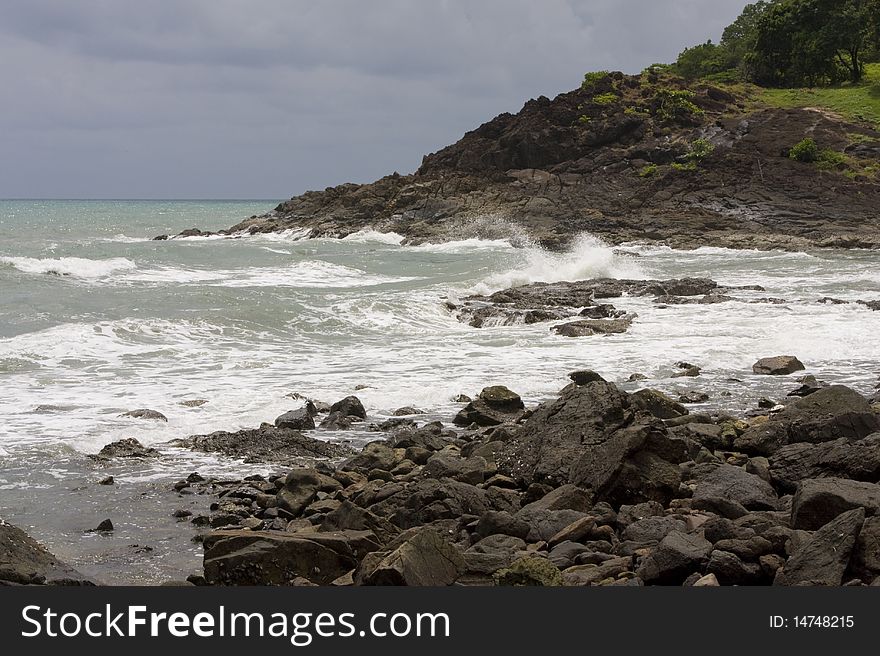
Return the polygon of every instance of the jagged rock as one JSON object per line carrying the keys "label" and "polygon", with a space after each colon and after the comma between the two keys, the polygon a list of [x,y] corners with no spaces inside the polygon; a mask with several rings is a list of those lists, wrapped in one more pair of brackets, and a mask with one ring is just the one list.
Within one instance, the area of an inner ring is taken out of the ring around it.
{"label": "jagged rock", "polygon": [[590,492],[573,484],[565,484],[548,492],[540,498],[523,506],[523,510],[574,510],[580,512],[588,512],[592,505],[592,498]]}
{"label": "jagged rock", "polygon": [[860,439],[880,430],[880,415],[876,414],[863,396],[843,385],[832,385],[794,402],[765,422],[749,427],[734,443],[734,448],[745,453],[760,455],[770,455],[786,444],[801,442],[818,443],[831,441],[840,438],[855,440]]}
{"label": "jagged rock", "polygon": [[628,525],[621,534],[622,539],[640,543],[659,542],[673,531],[685,532],[688,524],[682,519],[672,516],[657,516],[643,518]]}
{"label": "jagged rock", "polygon": [[715,575],[719,583],[725,585],[753,585],[759,583],[764,577],[763,571],[758,563],[750,562],[745,562],[736,554],[716,548],[711,554],[706,567],[706,573]]}
{"label": "jagged rock", "polygon": [[289,411],[281,415],[275,419],[274,424],[277,428],[297,430],[311,430],[315,429],[315,425],[312,414],[305,408]]}
{"label": "jagged rock", "polygon": [[109,444],[104,446],[95,458],[101,460],[105,460],[113,458],[155,458],[161,455],[157,449],[150,447],[145,447],[137,440],[133,438],[126,438]]}
{"label": "jagged rock", "polygon": [[804,370],[805,366],[794,356],[785,355],[759,359],[752,367],[754,373],[764,375],[787,375],[799,371]]}
{"label": "jagged rock", "polygon": [[617,503],[630,503],[653,499],[668,501],[678,489],[680,479],[677,464],[687,458],[683,443],[671,439],[662,427],[643,424],[633,424],[634,416],[628,396],[611,383],[594,382],[583,386],[572,386],[563,391],[558,400],[541,405],[524,423],[514,438],[505,444],[496,461],[500,472],[521,481],[546,482],[555,486],[568,483],[591,488],[597,497]]}
{"label": "jagged rock", "polygon": [[648,556],[644,558],[637,570],[637,574],[645,583],[656,584],[681,584],[688,575],[701,569],[706,562],[712,549],[711,543],[698,534],[690,534],[679,531],[672,531],[660,543]]}
{"label": "jagged rock", "polygon": [[843,513],[823,526],[813,534],[812,538],[795,551],[782,569],[778,571],[774,580],[774,585],[817,585],[840,586],[865,518],[864,508],[857,508]]}
{"label": "jagged rock", "polygon": [[516,421],[522,414],[524,405],[520,396],[503,386],[491,386],[483,389],[479,395],[457,414],[453,421],[456,425],[467,426],[475,423],[480,426],[491,426]]}
{"label": "jagged rock", "polygon": [[793,492],[798,482],[806,479],[830,477],[870,482],[880,482],[880,433],[875,433],[863,439],[854,441],[844,438],[818,444],[804,443],[797,443],[784,446],[774,453],[770,459],[769,473],[775,485],[786,492]]}
{"label": "jagged rock", "polygon": [[792,500],[791,523],[794,529],[816,530],[833,520],[839,515],[854,508],[863,508],[867,514],[872,516],[880,513],[880,485],[836,478],[802,480]]}
{"label": "jagged rock", "polygon": [[460,551],[435,530],[428,528],[419,530],[393,551],[382,558],[370,572],[356,572],[355,579],[362,578],[364,585],[446,586],[452,584],[466,571],[467,565]]}
{"label": "jagged rock", "polygon": [[366,555],[381,548],[372,531],[311,532],[302,534],[265,531],[224,530],[210,533],[204,537],[204,572],[207,583],[215,585],[287,585],[299,576],[319,585],[326,585],[355,568]]}
{"label": "jagged rock", "polygon": [[473,485],[477,485],[483,482],[489,467],[485,458],[478,456],[466,458],[439,453],[435,453],[428,460],[423,469],[423,475],[434,478],[449,478]]}

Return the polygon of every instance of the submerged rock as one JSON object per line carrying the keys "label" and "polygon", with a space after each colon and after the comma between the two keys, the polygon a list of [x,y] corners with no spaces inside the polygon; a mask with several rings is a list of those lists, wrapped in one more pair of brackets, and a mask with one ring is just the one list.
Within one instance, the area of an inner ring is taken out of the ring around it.
{"label": "submerged rock", "polygon": [[112,458],[155,458],[161,455],[157,449],[143,446],[139,441],[133,438],[126,438],[104,446],[98,454],[91,457],[101,460],[108,460]]}
{"label": "submerged rock", "polygon": [[122,417],[135,418],[139,419],[156,420],[167,422],[168,420],[165,415],[157,411],[149,409],[135,409],[137,410],[128,411],[118,416]]}

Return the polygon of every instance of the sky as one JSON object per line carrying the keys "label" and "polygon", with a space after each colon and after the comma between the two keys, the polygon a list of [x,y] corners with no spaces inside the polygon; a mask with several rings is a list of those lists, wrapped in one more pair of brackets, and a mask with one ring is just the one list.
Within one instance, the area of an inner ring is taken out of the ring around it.
{"label": "sky", "polygon": [[682,48],[713,39],[738,15],[747,0],[221,0],[2,0],[0,14],[0,198],[243,198],[278,199],[347,182],[368,182],[392,172],[409,173],[418,168],[423,155],[440,149],[501,112],[517,112],[527,99],[573,90],[589,70],[618,70],[635,73],[652,63],[673,61]]}

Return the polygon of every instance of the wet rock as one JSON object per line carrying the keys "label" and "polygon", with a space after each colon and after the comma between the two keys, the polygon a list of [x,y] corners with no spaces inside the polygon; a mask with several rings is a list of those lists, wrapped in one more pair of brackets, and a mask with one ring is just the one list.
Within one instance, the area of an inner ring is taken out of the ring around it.
{"label": "wet rock", "polygon": [[44,547],[22,530],[0,519],[0,585],[95,585],[92,581],[65,563],[59,560]]}
{"label": "wet rock", "polygon": [[880,430],[880,416],[874,412],[866,399],[853,390],[841,385],[833,385],[811,394],[792,403],[766,421],[751,427],[735,440],[734,448],[745,453],[757,455],[770,455],[786,444],[802,442],[817,443],[832,441],[841,438],[858,440]]}
{"label": "wet rock", "polygon": [[863,439],[854,441],[844,438],[818,444],[804,443],[790,444],[779,449],[770,458],[769,473],[775,485],[785,492],[794,492],[797,482],[807,479],[830,477],[870,482],[880,481],[880,433],[875,433]]}
{"label": "wet rock", "polygon": [[405,406],[395,410],[392,414],[396,417],[407,416],[411,416],[424,414],[424,411],[422,411],[410,406]]}
{"label": "wet rock", "polygon": [[227,530],[210,533],[204,537],[204,574],[208,583],[214,585],[287,585],[299,576],[319,585],[326,585],[355,568],[366,555],[381,547],[371,531],[312,532],[299,534],[270,531]]}
{"label": "wet rock", "polygon": [[466,571],[467,565],[461,552],[438,532],[430,528],[420,529],[393,551],[385,556],[369,571],[357,571],[354,580],[362,579],[364,585],[443,586],[451,585]]}
{"label": "wet rock", "polygon": [[366,419],[366,412],[363,405],[357,396],[348,396],[330,406],[330,413],[339,413],[344,416],[352,416],[362,419]]}
{"label": "wet rock", "polygon": [[141,419],[156,420],[167,422],[167,417],[163,414],[157,411],[149,409],[138,409],[126,412],[120,415],[120,417],[125,417]]}
{"label": "wet rock", "polygon": [[113,476],[108,476],[106,477],[101,479],[98,483],[100,485],[107,485],[105,486],[113,485],[115,484],[115,480]]}
{"label": "wet rock", "polygon": [[277,428],[295,430],[311,430],[315,429],[315,424],[312,416],[309,412],[307,408],[302,408],[295,410],[289,411],[281,415],[275,419],[274,424]]}
{"label": "wet rock", "polygon": [[681,361],[676,363],[675,367],[679,370],[672,374],[672,378],[685,377],[696,377],[700,375],[701,369],[699,366],[686,362]]}
{"label": "wet rock", "polygon": [[597,373],[591,370],[577,370],[568,374],[569,378],[577,385],[585,385],[589,383],[598,381],[605,382],[605,380]]}
{"label": "wet rock", "polygon": [[180,405],[184,407],[193,408],[200,407],[208,403],[208,401],[204,399],[191,399],[189,400],[184,400],[179,402],[179,406]]}
{"label": "wet rock", "polygon": [[755,374],[768,375],[787,375],[799,371],[804,370],[805,366],[794,356],[785,355],[781,356],[769,357],[760,359],[753,365],[752,369]]}
{"label": "wet rock", "polygon": [[676,585],[681,584],[688,575],[701,569],[708,559],[713,546],[706,539],[697,534],[690,534],[679,531],[673,531],[665,537],[655,549],[642,561],[637,570],[637,575],[647,584],[669,584]]}
{"label": "wet rock", "polygon": [[820,585],[837,586],[841,584],[865,517],[864,508],[857,508],[843,513],[823,526],[813,534],[812,538],[795,551],[782,569],[778,571],[774,580],[774,585]]}
{"label": "wet rock", "polygon": [[219,453],[249,462],[267,462],[284,465],[295,466],[313,462],[322,459],[337,458],[350,454],[351,450],[346,446],[312,438],[297,431],[279,428],[264,423],[260,428],[243,430],[234,432],[219,431],[206,435],[198,435],[175,441],[171,444],[209,453]]}
{"label": "wet rock", "polygon": [[646,388],[633,393],[630,397],[632,404],[643,411],[648,413],[660,419],[671,419],[682,416],[687,415],[688,411],[686,408],[658,390],[650,389]]}
{"label": "wet rock", "polygon": [[551,330],[561,336],[570,337],[582,337],[595,335],[599,334],[603,335],[625,333],[630,327],[632,323],[632,317],[627,318],[609,319],[585,319],[558,325],[552,327]]}
{"label": "wet rock", "polygon": [[792,501],[791,522],[792,527],[797,529],[816,530],[835,519],[839,515],[855,508],[863,508],[866,514],[872,516],[880,513],[880,485],[843,479],[825,478],[804,480],[800,483]]}
{"label": "wet rock", "polygon": [[710,399],[709,395],[705,393],[696,391],[689,391],[680,395],[678,401],[683,404],[693,404],[704,403]]}
{"label": "wet rock", "polygon": [[145,447],[137,440],[133,438],[126,438],[104,446],[95,458],[102,460],[107,460],[113,458],[155,458],[161,455],[157,449],[150,447]]}
{"label": "wet rock", "polygon": [[457,414],[453,421],[456,425],[467,426],[474,424],[481,426],[492,426],[515,421],[521,416],[524,409],[524,405],[519,395],[503,386],[491,386],[483,389],[479,395]]}
{"label": "wet rock", "polygon": [[110,519],[105,519],[100,522],[95,528],[87,530],[86,533],[108,533],[114,531],[114,525]]}

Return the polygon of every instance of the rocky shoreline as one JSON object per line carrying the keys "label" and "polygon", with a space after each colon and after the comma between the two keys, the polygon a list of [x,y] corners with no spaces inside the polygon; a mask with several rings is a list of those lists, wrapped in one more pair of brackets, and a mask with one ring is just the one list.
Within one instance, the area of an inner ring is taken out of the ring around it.
{"label": "rocky shoreline", "polygon": [[[369,184],[345,184],[296,196],[263,215],[251,217],[218,234],[237,235],[295,230],[308,237],[343,237],[364,229],[399,233],[408,245],[479,237],[534,243],[550,249],[563,249],[585,231],[610,243],[653,242],[686,249],[708,246],[801,251],[816,248],[880,248],[880,184],[872,173],[880,159],[880,131],[816,108],[780,109],[759,105],[744,90],[701,84],[689,86],[681,79],[649,72],[637,77],[612,72],[551,100],[545,97],[528,101],[518,114],[501,114],[440,151],[425,156],[421,167],[411,175],[392,174]],[[829,169],[789,158],[791,148],[807,137],[836,154],[841,163]],[[670,98],[688,98],[681,111],[669,111]],[[178,237],[212,235],[193,227]]]}
{"label": "rocky shoreline", "polygon": [[[292,394],[296,408],[254,429],[181,438],[172,445],[273,466],[277,474],[219,478],[190,473],[167,493],[203,501],[204,513],[178,509],[169,520],[190,523],[204,547],[203,572],[190,576],[187,583],[203,585],[871,585],[880,578],[880,391],[868,398],[851,389],[802,375],[806,367],[794,356],[772,356],[751,364],[751,374],[777,377],[779,398],[763,398],[744,417],[705,408],[706,388],[673,398],[650,386],[630,393],[591,370],[574,371],[558,396],[530,408],[507,386],[488,387],[473,398],[458,396],[459,412],[440,420],[413,407],[401,407],[384,421],[372,421],[356,395],[328,404]],[[468,298],[448,310],[474,327],[512,322],[544,322],[559,333],[588,342],[629,327],[639,317],[619,311],[606,300],[627,295],[652,297],[659,304],[726,302],[757,287],[725,288],[708,279],[638,280],[599,279],[567,283],[535,284]],[[19,529],[0,522],[0,585],[94,583],[56,559]],[[161,458],[161,452],[130,439],[109,444],[93,457],[98,461]],[[679,361],[672,375],[700,381],[700,366]],[[162,414],[142,408],[130,416],[161,422]],[[322,431],[349,436],[345,441],[320,439]],[[111,520],[93,530],[113,531]]]}

